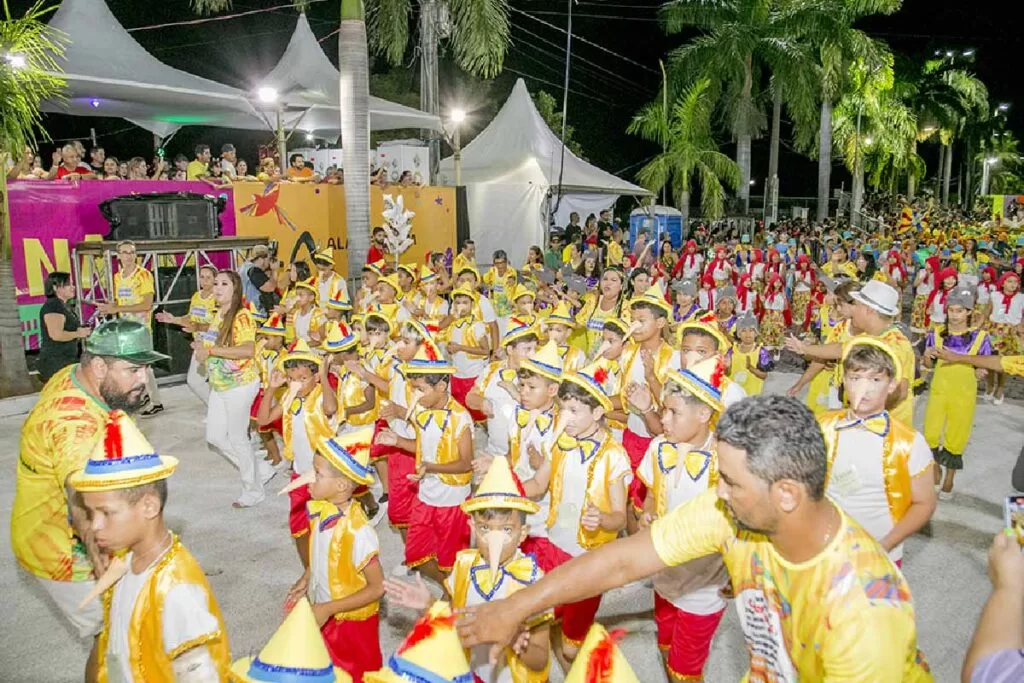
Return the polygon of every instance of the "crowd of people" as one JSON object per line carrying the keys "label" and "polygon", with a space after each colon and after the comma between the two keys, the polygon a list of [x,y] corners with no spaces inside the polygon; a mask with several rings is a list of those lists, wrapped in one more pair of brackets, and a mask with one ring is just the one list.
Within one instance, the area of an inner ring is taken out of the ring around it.
{"label": "crowd of people", "polygon": [[[245,159],[239,158],[235,146],[229,143],[221,146],[219,158],[214,156],[209,145],[201,144],[195,147],[192,158],[180,153],[169,159],[164,156],[162,150],[148,161],[144,157],[135,156],[123,161],[108,155],[103,146],[93,146],[88,151],[88,163],[86,149],[82,142],[75,140],[54,150],[49,170],[43,168],[43,158],[30,146],[26,145],[21,158],[8,161],[7,173],[8,179],[67,180],[202,180],[215,187],[227,186],[234,182],[247,181],[344,184],[344,172],[336,165],[330,165],[321,173],[316,172],[313,162],[296,153],[289,155],[287,171],[282,174],[279,160],[273,156],[261,157],[258,165],[251,168]],[[411,170],[403,171],[397,179],[390,178],[387,168],[381,166],[371,169],[371,184],[383,187],[393,185],[403,187],[420,185]]]}
{"label": "crowd of people", "polygon": [[[260,246],[237,272],[204,269],[187,315],[156,314],[156,320],[194,335],[188,384],[207,405],[206,440],[240,471],[239,509],[261,504],[270,478],[285,472],[298,579],[285,597],[289,615],[261,655],[232,663],[223,619],[197,560],[163,524],[167,479],[179,464],[150,446],[128,414],[161,406],[151,372],[152,291],[130,241],[120,244],[117,300],[100,306],[109,321],[83,334],[76,320],[51,320],[54,340],[85,336],[81,360],[53,372],[24,427],[12,524],[14,554],[84,637],[97,636],[87,680],[171,680],[544,681],[554,659],[571,680],[636,681],[615,640],[594,621],[604,592],[650,576],[661,661],[669,681],[702,680],[710,645],[729,602],[735,603],[750,656],[750,680],[928,681],[934,678],[917,646],[915,605],[902,570],[904,541],[926,525],[963,467],[982,368],[987,372],[982,400],[1003,401],[1006,374],[1022,374],[1024,240],[1007,225],[900,225],[868,230],[795,221],[734,235],[724,226],[695,226],[678,245],[641,232],[631,241],[604,211],[552,233],[546,250],[534,245],[519,268],[499,249],[482,273],[472,240],[462,244],[450,265],[442,254],[395,266],[379,228],[355,292],[335,270],[333,250],[324,247],[285,268]],[[964,680],[1005,681],[1022,678],[1024,563],[1013,531],[994,541],[990,557],[994,589],[964,663]],[[408,639],[387,659],[379,644],[381,599],[421,616]],[[761,394],[783,352],[803,358],[805,371],[785,396]],[[403,538],[403,563],[382,567],[376,525],[385,519]],[[911,424],[917,393],[927,399],[923,434]],[[58,300],[68,283],[58,278],[51,283]]]}

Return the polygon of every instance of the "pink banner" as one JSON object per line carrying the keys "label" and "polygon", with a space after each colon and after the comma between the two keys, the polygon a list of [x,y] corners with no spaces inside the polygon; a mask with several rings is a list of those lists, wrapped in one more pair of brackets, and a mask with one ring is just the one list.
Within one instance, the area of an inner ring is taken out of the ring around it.
{"label": "pink banner", "polygon": [[[47,274],[54,271],[72,272],[71,252],[79,242],[105,239],[109,232],[109,224],[100,212],[99,205],[104,201],[117,196],[170,192],[186,192],[224,196],[228,204],[220,215],[221,235],[235,236],[235,215],[231,188],[215,189],[203,182],[155,181],[48,181],[25,180],[8,182],[11,226],[12,267],[16,288],[25,349],[38,347],[38,311],[44,299],[44,284]],[[83,277],[91,277],[91,273],[83,273]]]}

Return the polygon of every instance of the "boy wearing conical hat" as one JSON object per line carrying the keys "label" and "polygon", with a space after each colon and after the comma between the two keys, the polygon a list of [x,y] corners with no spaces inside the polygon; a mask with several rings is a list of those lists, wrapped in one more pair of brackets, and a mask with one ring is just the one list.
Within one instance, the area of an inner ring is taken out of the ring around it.
{"label": "boy wearing conical hat", "polygon": [[535,308],[536,300],[536,292],[525,284],[519,283],[513,290],[510,298],[513,305],[513,311],[512,316],[531,325],[537,322],[537,317]]}
{"label": "boy wearing conical hat", "polygon": [[[538,339],[536,328],[530,323],[513,316],[508,320],[508,328],[502,340],[504,359],[492,361],[478,379],[466,398],[467,407],[480,412],[487,417],[487,443],[483,450],[488,456],[505,455],[509,450],[510,417],[519,399],[518,372],[523,361],[535,352]],[[473,465],[480,459],[479,454]]]}
{"label": "boy wearing conical hat", "polygon": [[889,347],[876,337],[856,336],[845,342],[843,356],[843,385],[848,408],[824,413],[818,419],[828,447],[828,475],[826,481],[826,493],[866,531],[875,538],[897,566],[901,566],[904,539],[916,532],[928,522],[936,508],[936,494],[931,469],[934,465],[932,452],[922,434],[892,417],[886,407],[901,381],[901,368],[899,360]]}
{"label": "boy wearing conical hat", "polygon": [[230,665],[228,640],[218,605],[199,564],[164,523],[163,512],[167,497],[167,479],[179,465],[176,458],[158,455],[129,417],[123,411],[114,411],[109,415],[104,439],[98,443],[84,469],[72,476],[68,483],[79,492],[90,515],[91,529],[100,548],[116,555],[88,601],[102,592],[104,624],[99,641],[98,681],[135,681],[139,683],[158,680],[197,681],[224,680]]}
{"label": "boy wearing conical hat", "polygon": [[377,283],[374,290],[375,299],[369,306],[368,311],[375,311],[383,314],[394,324],[397,320],[397,316],[401,306],[397,302],[398,295],[401,290],[396,273],[392,273],[380,278]]}
{"label": "boy wearing conical hat", "polygon": [[421,265],[419,287],[414,296],[410,299],[403,300],[403,306],[398,315],[399,322],[411,317],[422,319],[441,319],[448,315],[449,309],[449,304],[447,300],[440,296],[441,277],[425,265]]}
{"label": "boy wearing conical hat", "polygon": [[[662,382],[669,369],[678,368],[678,363],[673,350],[663,338],[672,308],[666,300],[660,286],[652,285],[648,290],[630,301],[632,332],[630,341],[626,344],[619,362],[621,369],[621,392],[616,401],[616,409],[629,411],[622,440],[634,474],[654,435],[660,432],[657,399],[660,395]],[[631,487],[631,502],[637,515],[642,508],[645,490],[641,480],[633,477]],[[635,531],[638,518],[632,513],[629,517],[630,532]]]}
{"label": "boy wearing conical hat", "polygon": [[398,265],[396,272],[397,279],[399,284],[399,291],[396,300],[402,302],[409,300],[416,294],[417,288],[417,284],[418,268],[417,264],[404,263]]}
{"label": "boy wearing conical hat", "polygon": [[308,599],[303,596],[293,607],[272,637],[256,656],[245,657],[237,660],[231,665],[227,680],[231,683],[255,683],[283,679],[293,683],[350,683],[353,679],[349,674],[334,665],[322,637],[312,608]]}
{"label": "boy wearing conical hat", "polygon": [[[604,415],[612,409],[612,401],[603,387],[605,371],[598,366],[589,366],[572,373],[564,373],[558,393],[560,422],[564,424],[564,431],[551,449],[550,462],[543,465],[550,468],[547,554],[538,556],[539,565],[548,572],[572,558],[612,541],[626,525],[628,490],[633,477],[628,455],[603,423]],[[579,602],[559,606],[555,613],[562,623],[554,633],[555,653],[565,669],[576,654],[594,620],[601,598],[597,596]]]}
{"label": "boy wearing conical hat", "polygon": [[[724,356],[732,345],[728,338],[723,334],[713,318],[704,318],[700,320],[680,324],[677,335],[679,340],[678,367],[684,369],[702,360],[716,356]],[[722,387],[723,403],[728,407],[746,397],[746,393],[741,385],[727,378]]]}
{"label": "boy wearing conical hat", "polygon": [[461,286],[452,291],[452,314],[449,325],[443,330],[441,337],[445,344],[445,348],[455,368],[451,381],[451,395],[461,405],[469,410],[474,422],[483,422],[488,418],[484,413],[469,408],[466,399],[478,379],[486,369],[491,353],[489,345],[489,335],[486,325],[474,316],[474,305],[479,299],[479,294],[473,289]]}
{"label": "boy wearing conical hat", "polygon": [[626,635],[625,630],[606,631],[605,627],[595,623],[590,629],[577,657],[565,678],[565,683],[639,683],[639,680],[618,646],[618,642]]}
{"label": "boy wearing conical hat", "polygon": [[295,283],[295,303],[287,312],[287,332],[285,338],[286,344],[290,344],[297,339],[303,339],[308,344],[318,344],[324,320],[324,314],[318,305],[318,282],[315,276],[306,280]]}
{"label": "boy wearing conical hat", "polygon": [[471,683],[475,680],[455,629],[455,616],[446,602],[436,602],[414,625],[409,634],[380,671],[367,673],[364,679],[367,683],[407,683],[411,681],[437,683]]}
{"label": "boy wearing conical hat", "polygon": [[279,388],[276,392],[270,389],[270,380],[283,350],[286,327],[283,315],[275,312],[270,314],[267,321],[257,329],[256,337],[255,356],[260,372],[260,389],[254,400],[250,413],[251,423],[255,428],[267,452],[267,460],[273,465],[278,465],[282,459],[275,436],[282,433],[281,421],[277,420],[265,425],[260,425],[258,417],[259,408],[263,397],[268,391],[278,394],[277,398],[282,398],[284,390]]}
{"label": "boy wearing conical hat", "polygon": [[362,284],[356,295],[354,309],[358,313],[366,313],[370,308],[372,302],[375,298],[375,291],[377,283],[384,274],[386,267],[386,263],[382,260],[374,262],[369,262],[362,267]]}
{"label": "boy wearing conical hat", "polygon": [[540,324],[542,332],[546,335],[547,339],[555,342],[559,354],[562,359],[562,367],[567,372],[575,370],[586,363],[586,356],[582,349],[569,344],[569,339],[577,326],[577,322],[570,312],[568,304],[564,301],[560,301],[549,314],[542,318]]}
{"label": "boy wearing conical hat", "polygon": [[[487,296],[481,294],[473,306],[473,313],[477,320],[482,321],[487,327],[490,344],[488,348],[495,349],[499,348],[499,333],[498,318],[493,304]],[[453,272],[456,276],[455,288],[467,288],[478,292],[481,285],[481,279],[479,273],[475,267],[470,266],[454,269]]]}
{"label": "boy wearing conical hat", "polygon": [[362,681],[363,672],[377,670],[382,664],[379,637],[378,601],[383,596],[383,573],[379,560],[379,539],[360,503],[352,498],[357,488],[372,483],[373,475],[368,456],[374,428],[367,426],[321,440],[314,458],[312,482],[307,483],[310,499],[306,504],[309,566],[289,592],[287,604],[292,604],[307,595],[333,663],[350,674],[355,681]]}
{"label": "boy wearing conical hat", "polygon": [[347,284],[344,277],[334,271],[335,260],[332,247],[321,247],[312,256],[312,261],[318,272],[316,273],[318,302],[329,307],[329,299],[334,299],[337,305],[342,306],[341,310],[350,311],[352,307],[347,288]]}
{"label": "boy wearing conical hat", "polygon": [[[336,389],[330,385],[330,375],[325,371],[322,357],[312,351],[303,339],[298,339],[289,346],[281,359],[281,366],[272,373],[268,392],[264,394],[259,407],[258,422],[262,427],[281,419],[284,446],[283,457],[291,463],[291,481],[312,473],[316,445],[323,439],[334,435],[337,427],[337,403],[333,396]],[[303,567],[308,567],[308,542],[305,537],[309,530],[305,510],[309,497],[308,489],[301,486],[289,491],[290,505],[289,524]],[[286,386],[284,397],[275,401],[275,393]]]}
{"label": "boy wearing conical hat", "polygon": [[320,348],[325,353],[324,366],[337,380],[337,395],[325,396],[326,403],[335,402],[335,411],[338,416],[338,432],[350,431],[375,422],[376,391],[374,386],[362,378],[359,371],[361,364],[358,347],[360,342],[352,329],[343,321],[329,323],[324,341]]}
{"label": "boy wearing conical hat", "polygon": [[[724,407],[720,393],[727,367],[721,357],[713,356],[681,371],[670,370],[663,385],[662,404],[662,424],[664,433],[652,441],[637,471],[647,488],[641,527],[647,527],[655,520],[716,486],[719,478],[713,428]],[[701,681],[712,638],[723,616],[726,604],[719,591],[727,585],[728,577],[720,556],[710,556],[688,564],[664,570],[653,577],[658,642],[669,681]]]}
{"label": "boy wearing conical hat", "polygon": [[321,338],[326,337],[327,327],[328,323],[342,320],[352,312],[352,305],[348,298],[347,289],[343,280],[340,284],[336,284],[335,289],[330,292],[326,299],[320,299],[324,302],[323,315],[324,322],[321,331]]}
{"label": "boy wearing conical hat", "polygon": [[[470,515],[474,548],[458,553],[453,571],[445,581],[444,587],[455,609],[501,599],[537,581],[543,574],[534,557],[524,553],[521,548],[528,532],[527,516],[540,510],[536,503],[528,498],[505,457],[496,456],[474,497],[462,503],[462,509]],[[550,657],[547,618],[530,620],[534,627],[526,631],[517,644],[518,656],[508,647],[497,666],[490,665],[490,646],[478,646],[469,652],[470,666],[477,679],[497,683],[529,683],[547,681]],[[414,583],[388,580],[385,584],[389,597],[397,604],[417,610],[425,610],[431,605],[432,597],[426,584],[419,580]]]}
{"label": "boy wearing conical hat", "polygon": [[621,361],[630,332],[630,325],[620,318],[609,318],[604,321],[601,344],[592,361],[603,368],[608,375],[604,385],[613,402],[613,410],[606,414],[605,420],[615,439],[621,444],[627,424],[628,413],[621,405],[622,384],[623,376]]}
{"label": "boy wearing conical hat", "polygon": [[405,565],[441,584],[454,565],[456,553],[468,545],[467,517],[459,506],[469,497],[472,472],[472,419],[467,410],[451,397],[449,385],[455,369],[432,339],[425,339],[413,358],[403,365],[402,371],[419,398],[411,404],[415,439],[403,437],[389,429],[380,430],[375,442],[415,452],[415,470],[408,478],[419,483],[411,509],[405,551]]}

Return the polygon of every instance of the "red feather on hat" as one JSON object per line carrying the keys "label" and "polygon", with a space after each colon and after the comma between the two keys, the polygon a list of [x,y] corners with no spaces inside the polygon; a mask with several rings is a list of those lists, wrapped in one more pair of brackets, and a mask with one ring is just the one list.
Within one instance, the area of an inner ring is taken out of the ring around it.
{"label": "red feather on hat", "polygon": [[513,469],[511,473],[512,478],[518,494],[524,498],[528,497],[526,493],[523,485],[520,478],[517,475]]}
{"label": "red feather on hat", "polygon": [[600,366],[595,372],[593,376],[595,381],[599,384],[603,386],[608,377],[608,373],[606,369]]}
{"label": "red feather on hat", "polygon": [[722,381],[726,373],[726,369],[724,361],[721,356],[718,356],[716,360],[716,364],[714,369],[709,378],[710,384],[717,389],[721,387]]}
{"label": "red feather on hat", "polygon": [[123,457],[123,438],[119,418],[119,411],[114,411],[109,414],[105,430],[104,443],[104,447],[105,459],[109,460],[120,459]]}
{"label": "red feather on hat", "polygon": [[424,340],[424,350],[425,354],[430,361],[438,361],[438,354],[437,350],[434,346],[429,340]]}
{"label": "red feather on hat", "polygon": [[439,628],[454,625],[455,617],[454,613],[446,616],[440,616],[434,617],[427,615],[417,621],[407,638],[397,650],[397,654],[402,654],[422,642],[436,633]]}
{"label": "red feather on hat", "polygon": [[618,629],[608,633],[592,650],[584,678],[586,683],[610,683],[612,679],[613,660],[616,643],[627,633],[624,629]]}

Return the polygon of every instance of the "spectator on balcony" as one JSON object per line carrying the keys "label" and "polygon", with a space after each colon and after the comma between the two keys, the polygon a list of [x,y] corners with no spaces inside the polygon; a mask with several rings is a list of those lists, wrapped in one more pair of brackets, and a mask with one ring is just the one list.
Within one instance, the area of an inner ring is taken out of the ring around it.
{"label": "spectator on balcony", "polygon": [[187,172],[186,174],[187,180],[198,180],[209,175],[209,163],[211,158],[211,154],[209,145],[202,144],[195,147],[195,159],[187,165]]}
{"label": "spectator on balcony", "polygon": [[91,168],[82,164],[80,156],[74,145],[69,144],[54,152],[53,159],[54,164],[51,169],[48,179],[67,180],[95,179],[96,175]]}
{"label": "spectator on balcony", "polygon": [[40,349],[36,365],[41,380],[44,384],[61,369],[76,362],[79,355],[79,340],[89,336],[92,328],[81,326],[80,320],[74,307],[69,306],[68,302],[75,297],[75,287],[68,273],[56,271],[47,276],[44,286],[46,300],[39,311]]}
{"label": "spectator on balcony", "polygon": [[289,158],[289,167],[287,171],[287,179],[294,182],[308,182],[314,179],[314,174],[313,170],[305,165],[305,161],[302,154],[292,154]]}
{"label": "spectator on balcony", "polygon": [[221,158],[220,163],[221,173],[224,178],[230,181],[234,181],[237,173],[235,164],[237,160],[237,155],[236,150],[233,144],[227,143],[221,147]]}
{"label": "spectator on balcony", "polygon": [[103,170],[104,166],[104,162],[106,157],[104,147],[95,146],[90,149],[90,165],[93,171],[99,176]]}
{"label": "spectator on balcony", "polygon": [[238,159],[235,165],[236,167],[236,173],[235,180],[240,181],[252,181],[256,180],[256,177],[248,173],[248,167],[247,162],[243,159]]}
{"label": "spectator on balcony", "polygon": [[106,157],[104,161],[102,177],[103,180],[121,180],[119,173],[120,162],[114,157]]}

